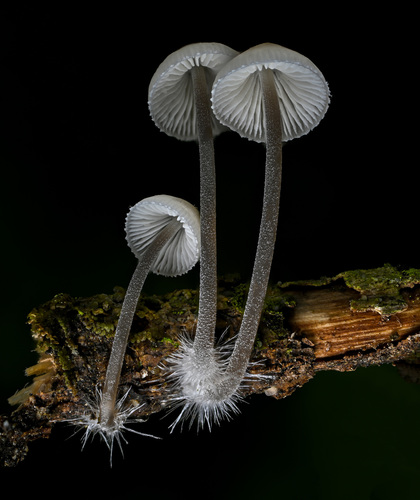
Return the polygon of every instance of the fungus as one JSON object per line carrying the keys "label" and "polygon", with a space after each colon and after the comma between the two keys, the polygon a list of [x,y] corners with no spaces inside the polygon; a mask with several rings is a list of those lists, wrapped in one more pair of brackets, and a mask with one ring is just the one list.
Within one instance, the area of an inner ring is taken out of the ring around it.
{"label": "fungus", "polygon": [[232,354],[229,359],[219,397],[229,397],[237,391],[245,375],[254,343],[262,311],[270,273],[275,243],[279,209],[282,165],[282,142],[304,135],[317,125],[326,113],[329,103],[329,87],[320,71],[310,60],[298,53],[278,45],[266,43],[254,47],[240,54],[225,65],[215,77],[212,93],[212,104],[213,112],[220,122],[248,139],[266,143],[266,156],[264,194],[259,236],[249,291],[242,321]]}
{"label": "fungus", "polygon": [[214,115],[224,125],[238,132],[245,137],[266,144],[266,161],[263,205],[258,243],[248,296],[240,329],[234,345],[224,346],[213,346],[213,355],[199,366],[190,355],[192,348],[187,338],[181,346],[182,350],[171,358],[172,377],[180,395],[175,400],[176,405],[182,406],[182,411],[172,426],[185,419],[196,419],[200,428],[206,421],[210,428],[212,421],[217,423],[223,418],[229,418],[231,413],[237,412],[236,402],[240,397],[239,386],[252,376],[247,370],[261,315],[268,284],[275,244],[279,207],[282,164],[282,142],[302,135],[318,124],[326,112],[329,101],[328,85],[315,65],[305,57],[281,46],[270,44],[262,44],[246,51],[227,62],[215,77],[212,92],[212,103]]}
{"label": "fungus", "polygon": [[149,108],[151,116],[158,128],[170,136],[187,141],[197,140],[199,147],[200,169],[200,203],[201,237],[199,302],[199,310],[194,345],[194,350],[198,358],[203,361],[208,358],[213,348],[217,309],[217,269],[216,246],[216,181],[214,151],[214,137],[226,129],[215,118],[211,110],[210,91],[216,73],[231,59],[239,53],[221,43],[197,43],[185,46],[167,57],[158,68],[152,78],[149,87]]}
{"label": "fungus", "polygon": [[123,410],[123,403],[127,396],[127,392],[119,401],[117,400],[120,377],[131,327],[140,294],[149,272],[166,276],[177,276],[188,272],[199,261],[200,249],[200,221],[197,209],[184,200],[166,195],[159,195],[143,199],[131,208],[126,219],[126,238],[129,246],[137,258],[138,263],[128,286],[121,309],[106,373],[104,385],[97,404],[91,404],[90,409],[96,418],[89,417],[75,422],[87,426],[84,442],[90,434],[100,433],[112,452],[114,438],[120,443],[120,433],[128,428],[123,425],[140,406]]}

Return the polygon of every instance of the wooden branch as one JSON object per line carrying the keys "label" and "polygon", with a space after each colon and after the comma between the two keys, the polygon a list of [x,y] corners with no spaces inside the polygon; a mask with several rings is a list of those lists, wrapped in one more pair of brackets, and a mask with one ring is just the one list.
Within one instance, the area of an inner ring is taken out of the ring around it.
{"label": "wooden branch", "polygon": [[[279,399],[291,394],[313,377],[316,372],[327,370],[350,371],[359,367],[388,363],[397,364],[414,380],[419,378],[417,368],[420,346],[420,271],[413,269],[400,271],[388,265],[377,269],[344,272],[335,277],[313,281],[278,284],[269,288],[252,359],[259,362],[251,370],[266,375],[265,380],[251,383],[244,392],[244,397],[262,393]],[[125,290],[117,287],[111,295],[102,294],[87,298],[73,298],[67,295],[59,295],[30,313],[29,320],[39,355],[39,364],[27,369],[27,374],[34,377],[32,385],[16,393],[8,401],[18,408],[8,416],[0,416],[0,452],[2,466],[14,466],[26,456],[29,441],[49,436],[53,424],[82,414],[86,401],[94,398],[97,385],[103,382],[108,358]],[[194,290],[179,290],[166,295],[141,298],[133,325],[121,381],[123,388],[131,387],[130,399],[145,402],[140,418],[164,410],[163,400],[168,389],[162,369],[166,357],[177,349],[177,337],[181,333],[194,331],[198,307],[198,293]],[[224,278],[219,285],[217,334],[228,330],[228,336],[238,333],[248,288],[237,280]]]}

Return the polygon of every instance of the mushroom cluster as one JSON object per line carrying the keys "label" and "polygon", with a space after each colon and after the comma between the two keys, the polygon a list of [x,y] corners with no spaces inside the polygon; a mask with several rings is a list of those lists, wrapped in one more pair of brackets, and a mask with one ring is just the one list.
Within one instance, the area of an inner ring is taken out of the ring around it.
{"label": "mushroom cluster", "polygon": [[[240,386],[250,375],[247,371],[261,316],[268,284],[273,256],[277,230],[282,172],[282,142],[302,136],[315,127],[325,115],[329,104],[329,88],[320,70],[306,57],[294,51],[272,43],[263,43],[240,54],[219,44],[192,44],[171,55],[158,69],[152,79],[149,89],[149,108],[155,123],[168,133],[182,139],[199,139],[201,170],[201,196],[200,201],[201,229],[200,296],[197,326],[194,338],[180,338],[180,348],[168,361],[169,379],[172,383],[169,401],[182,410],[170,428],[185,420],[196,421],[199,428],[229,417],[238,410],[236,402],[240,397]],[[233,344],[215,343],[216,305],[217,300],[215,174],[212,134],[220,132],[221,125],[251,140],[266,143],[265,180],[259,236],[247,300],[239,332]],[[201,92],[197,90],[199,73],[202,79]],[[211,87],[211,99],[205,86]]]}
{"label": "mushroom cluster", "polygon": [[[265,43],[240,53],[220,43],[196,43],[184,47],[167,57],[157,69],[149,84],[148,104],[151,117],[161,131],[180,140],[198,142],[200,166],[200,216],[194,207],[180,199],[162,195],[142,200],[130,210],[126,222],[127,242],[138,259],[138,263],[126,293],[112,348],[97,417],[91,425],[91,431],[98,431],[111,447],[114,439],[124,427],[124,415],[131,415],[135,409],[121,411],[121,402],[118,398],[119,381],[129,334],[138,299],[146,277],[150,271],[171,276],[187,272],[200,259],[199,307],[196,330],[193,336],[180,338],[180,348],[167,360],[168,402],[171,409],[182,407],[179,415],[171,425],[171,429],[184,420],[196,421],[199,428],[219,422],[237,412],[241,386],[250,375],[247,370],[261,316],[269,279],[277,232],[282,172],[282,143],[302,136],[318,125],[328,109],[330,95],[328,85],[319,69],[305,56],[276,44]],[[265,180],[259,236],[246,304],[239,332],[234,339],[224,343],[215,339],[217,304],[216,207],[216,173],[214,153],[214,137],[225,130],[234,131],[251,140],[264,143],[266,147]]]}

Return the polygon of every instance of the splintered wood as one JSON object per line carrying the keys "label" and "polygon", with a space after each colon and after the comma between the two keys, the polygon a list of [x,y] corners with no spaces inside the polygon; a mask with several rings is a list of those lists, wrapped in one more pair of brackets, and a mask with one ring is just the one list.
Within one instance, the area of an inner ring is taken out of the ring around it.
{"label": "splintered wood", "polygon": [[353,311],[350,306],[350,302],[358,298],[360,294],[354,290],[343,288],[335,288],[328,287],[317,289],[294,290],[290,293],[296,300],[298,306],[293,309],[288,320],[291,330],[298,332],[303,335],[313,343],[315,358],[327,358],[338,357],[350,353],[375,349],[380,345],[398,341],[413,333],[419,332],[420,326],[420,293],[418,289],[403,292],[407,305],[406,309],[402,311],[389,316],[383,316],[374,311]]}

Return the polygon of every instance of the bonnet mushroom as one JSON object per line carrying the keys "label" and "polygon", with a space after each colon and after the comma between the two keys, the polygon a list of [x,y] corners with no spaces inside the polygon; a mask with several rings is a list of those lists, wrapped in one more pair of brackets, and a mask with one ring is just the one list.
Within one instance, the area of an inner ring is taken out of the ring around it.
{"label": "bonnet mushroom", "polygon": [[239,389],[244,380],[251,377],[247,370],[261,315],[268,283],[275,243],[279,208],[282,162],[282,142],[305,134],[319,123],[326,111],[329,103],[329,90],[326,81],[316,66],[304,56],[283,47],[272,44],[262,44],[246,51],[227,62],[215,77],[212,92],[212,103],[214,115],[224,125],[238,132],[245,138],[266,143],[266,158],[263,206],[256,256],[245,309],[239,332],[234,344],[214,346],[212,363],[198,365],[189,362],[188,351],[192,349],[188,342],[181,343],[181,351],[174,356],[172,376],[178,389],[177,405],[182,406],[182,410],[171,427],[186,419],[197,420],[199,427],[219,421],[238,411],[236,403],[240,396]]}
{"label": "bonnet mushroom", "polygon": [[216,217],[216,184],[214,150],[214,137],[226,129],[215,118],[211,110],[210,91],[216,73],[238,53],[225,45],[218,43],[196,43],[185,46],[168,56],[157,69],[149,84],[148,103],[151,116],[158,128],[170,136],[186,141],[198,140],[200,164],[200,202],[201,240],[199,302],[199,310],[194,345],[194,350],[198,358],[205,361],[213,348],[217,306]]}
{"label": "bonnet mushroom", "polygon": [[127,429],[124,425],[128,418],[139,406],[121,412],[122,404],[127,395],[117,401],[120,376],[131,326],[141,291],[149,272],[166,276],[177,276],[187,272],[199,261],[200,249],[200,223],[198,210],[185,200],[166,195],[159,195],[143,199],[131,208],[126,219],[126,238],[129,246],[137,258],[138,263],[128,286],[122,306],[108,363],[104,385],[102,391],[97,418],[89,420],[84,441],[92,433],[99,433],[103,438],[112,452],[114,438],[120,443],[119,438],[122,431]]}
{"label": "bonnet mushroom", "polygon": [[220,122],[248,139],[266,143],[266,155],[264,194],[259,236],[255,260],[244,314],[235,345],[226,370],[222,393],[225,398],[235,393],[245,375],[258,327],[266,293],[275,244],[279,208],[282,164],[282,142],[296,138],[306,134],[317,125],[326,113],[329,103],[329,90],[328,85],[319,69],[305,56],[281,46],[265,42],[242,53],[226,64],[215,77],[212,93],[212,106],[214,114]]}

